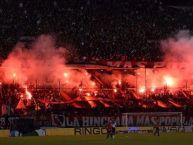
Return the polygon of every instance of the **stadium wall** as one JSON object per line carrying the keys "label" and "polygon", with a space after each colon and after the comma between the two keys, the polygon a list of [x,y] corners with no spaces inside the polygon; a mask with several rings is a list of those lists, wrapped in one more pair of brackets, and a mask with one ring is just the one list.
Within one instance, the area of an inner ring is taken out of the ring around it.
{"label": "stadium wall", "polygon": [[[46,128],[46,135],[49,136],[55,136],[60,135],[58,136],[69,135],[76,135],[74,136],[81,135],[100,135],[108,133],[106,132],[106,128],[104,127],[82,127],[84,128],[79,127],[77,128]],[[121,131],[127,129],[126,127],[117,127],[117,131]]]}
{"label": "stadium wall", "polygon": [[[107,133],[106,128],[104,127],[77,127],[79,128],[75,127],[77,128],[47,128],[46,131],[46,135],[49,136],[56,136],[60,135],[58,136],[72,135],[76,136],[83,135],[102,135]],[[151,133],[153,131],[153,127],[128,127],[130,128],[126,127],[117,127],[116,130],[117,133],[129,133],[127,132],[132,133]]]}
{"label": "stadium wall", "polygon": [[[78,128],[80,127],[76,128],[47,128],[46,131],[46,135],[49,136],[58,136],[58,135],[62,136],[66,136],[71,135],[71,136],[88,135],[102,135],[107,133],[106,130],[106,128],[102,127],[82,127]],[[152,133],[153,131],[153,127],[117,127],[116,130],[117,133]],[[193,127],[191,126],[186,126],[183,128],[182,128],[179,126],[161,126],[160,129],[161,132],[193,132]]]}
{"label": "stadium wall", "polygon": [[[38,130],[38,136],[71,136],[88,135],[99,135],[106,134],[106,129],[103,127],[84,127],[82,128],[46,128],[42,130]],[[153,131],[153,127],[117,127],[116,130],[117,133],[152,133]],[[163,127],[164,126],[160,127],[160,131],[163,132],[193,132],[193,126],[185,126],[183,129],[179,126],[167,126]],[[0,130],[0,137],[7,137],[12,136],[10,130]],[[45,130],[45,135],[44,133]],[[13,137],[15,136],[14,134]],[[37,133],[37,130],[36,131]]]}
{"label": "stadium wall", "polygon": [[10,130],[0,130],[0,137],[9,137],[10,134]]}
{"label": "stadium wall", "polygon": [[70,135],[74,135],[74,128],[46,128],[46,135],[49,136],[65,136],[63,135],[67,136]]}

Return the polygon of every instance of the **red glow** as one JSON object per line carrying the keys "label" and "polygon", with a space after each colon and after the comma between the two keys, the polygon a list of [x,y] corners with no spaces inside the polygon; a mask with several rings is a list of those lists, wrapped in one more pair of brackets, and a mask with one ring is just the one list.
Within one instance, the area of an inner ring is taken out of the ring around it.
{"label": "red glow", "polygon": [[158,106],[162,107],[163,108],[167,108],[167,105],[163,102],[158,100],[157,102]]}
{"label": "red glow", "polygon": [[13,78],[16,78],[16,73],[14,73],[12,74]]}
{"label": "red glow", "polygon": [[25,86],[25,89],[26,99],[31,100],[32,96],[32,95],[28,90],[27,86]]}
{"label": "red glow", "polygon": [[153,86],[151,88],[151,92],[155,92],[156,88],[157,87]]}
{"label": "red glow", "polygon": [[27,99],[31,100],[32,96],[32,95],[27,89],[26,92]]}
{"label": "red glow", "polygon": [[20,99],[18,105],[17,103],[16,109],[25,109],[25,106],[22,99]]}
{"label": "red glow", "polygon": [[164,78],[164,82],[166,86],[172,87],[176,84],[175,83],[174,79],[170,76],[165,76]]}
{"label": "red glow", "polygon": [[96,85],[95,82],[92,82],[92,86],[95,86]]}
{"label": "red glow", "polygon": [[117,93],[117,89],[115,88],[113,89],[114,93]]}
{"label": "red glow", "polygon": [[139,87],[139,93],[141,93],[141,94],[145,93],[145,87],[141,87],[140,89]]}
{"label": "red glow", "polygon": [[88,93],[86,97],[85,95],[85,99],[93,109],[94,108],[97,106],[95,102],[91,100],[92,98],[89,93],[89,95],[88,95]]}
{"label": "red glow", "polygon": [[98,92],[96,91],[95,90],[94,95],[97,96]]}
{"label": "red glow", "polygon": [[64,72],[66,73],[63,74],[65,78],[68,77],[68,73]]}
{"label": "red glow", "polygon": [[151,92],[155,92],[155,88],[153,88],[152,87]]}
{"label": "red glow", "polygon": [[68,79],[67,81],[66,79],[65,83],[69,83]]}
{"label": "red glow", "polygon": [[181,107],[183,106],[171,100],[169,100],[170,103],[176,107]]}
{"label": "red glow", "polygon": [[[192,61],[193,55],[193,37],[189,36],[182,39],[181,38],[168,40],[165,43],[167,47],[163,61],[165,65],[161,68],[149,68],[145,69],[141,67],[135,69],[135,75],[131,75],[131,73],[121,73],[122,71],[109,67],[111,73],[107,73],[106,68],[96,64],[95,68],[101,70],[101,72],[97,71],[97,73],[89,71],[83,67],[76,65],[76,69],[73,69],[73,65],[64,64],[65,58],[60,56],[65,56],[65,48],[55,49],[55,43],[50,36],[40,36],[34,44],[31,49],[24,49],[17,46],[1,64],[2,70],[2,83],[16,83],[23,87],[23,84],[25,84],[37,81],[41,84],[48,83],[54,87],[58,87],[58,80],[60,80],[62,85],[64,84],[65,87],[62,86],[60,91],[64,88],[66,92],[72,88],[75,88],[76,92],[80,91],[78,95],[83,95],[90,99],[91,96],[97,96],[96,90],[99,90],[98,95],[99,97],[103,93],[99,92],[104,88],[111,92],[109,96],[113,93],[117,93],[125,96],[125,84],[127,84],[128,90],[132,89],[135,98],[141,99],[145,92],[149,97],[154,93],[158,94],[164,92],[166,86],[168,92],[172,92],[176,88],[184,88],[185,81],[188,80],[188,84],[189,89],[193,83],[193,65]],[[32,99],[32,95],[26,86],[25,93],[20,96],[21,99]],[[158,101],[158,105],[165,108],[168,106],[165,102]],[[179,103],[172,100],[170,104],[177,107],[181,107]],[[71,97],[70,95],[63,100],[71,101]],[[85,64],[85,68],[89,67],[91,66]],[[189,95],[184,94],[189,100]],[[73,106],[78,107],[78,104]],[[39,54],[43,54],[40,57]],[[85,93],[86,91],[90,93]]]}
{"label": "red glow", "polygon": [[92,95],[90,93],[86,93],[87,97],[88,96]]}

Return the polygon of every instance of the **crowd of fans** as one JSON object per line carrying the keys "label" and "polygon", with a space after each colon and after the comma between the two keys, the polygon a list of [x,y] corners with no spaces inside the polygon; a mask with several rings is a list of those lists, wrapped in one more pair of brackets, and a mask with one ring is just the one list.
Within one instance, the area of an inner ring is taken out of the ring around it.
{"label": "crowd of fans", "polygon": [[20,1],[2,0],[0,4],[0,32],[1,34],[0,39],[1,57],[5,57],[10,51],[15,43],[25,36],[35,37],[42,34],[51,34],[57,38],[57,44],[74,49],[72,50],[78,53],[77,59],[90,59],[88,60],[105,59],[120,60],[124,55],[124,59],[144,59],[159,60],[162,55],[159,49],[160,40],[168,38],[180,30],[187,29],[192,30],[192,24],[193,10],[189,7],[176,7],[163,2],[160,0],[124,0],[119,2],[115,0],[73,0],[61,1],[57,0],[51,1],[43,0],[32,1],[18,0]]}
{"label": "crowd of fans", "polygon": [[[11,118],[16,121],[22,118],[27,122],[31,122],[35,121],[36,127],[41,126],[52,126],[51,121],[52,114],[58,114],[68,116],[75,116],[80,118],[83,116],[121,116],[125,112],[183,112],[183,114],[188,116],[192,116],[193,107],[193,101],[192,97],[191,92],[186,89],[178,90],[174,92],[167,90],[158,90],[154,92],[150,93],[151,92],[141,94],[135,90],[137,88],[129,88],[123,87],[117,88],[116,93],[113,88],[101,88],[96,91],[90,91],[85,89],[81,90],[81,93],[75,90],[73,87],[71,91],[62,88],[47,86],[29,87],[27,91],[31,93],[32,97],[29,99],[26,93],[26,88],[23,88],[16,84],[6,84],[1,84],[0,108],[1,106],[0,117],[0,128],[14,128],[14,123],[9,119]],[[13,124],[10,124],[11,121]]]}
{"label": "crowd of fans", "polygon": [[116,91],[112,88],[99,88],[95,91],[88,90],[84,89],[80,92],[75,90],[73,87],[71,91],[68,91],[64,88],[45,87],[43,88],[28,88],[28,92],[30,92],[32,96],[29,98],[28,94],[26,94],[26,89],[22,88],[18,85],[14,84],[9,85],[5,84],[1,84],[1,99],[0,103],[1,109],[1,116],[7,115],[12,116],[12,115],[17,116],[17,115],[26,116],[32,116],[37,114],[41,114],[41,112],[50,114],[54,112],[60,113],[62,112],[68,114],[77,114],[82,115],[85,113],[85,109],[91,112],[86,111],[87,115],[90,113],[90,115],[99,114],[97,115],[120,114],[121,112],[125,112],[152,111],[181,111],[188,112],[192,110],[191,105],[192,107],[193,103],[191,92],[185,90],[178,90],[174,92],[170,92],[169,90],[161,90],[154,92],[149,92],[145,93],[136,92],[135,88],[127,88],[125,87],[121,88],[117,88]]}

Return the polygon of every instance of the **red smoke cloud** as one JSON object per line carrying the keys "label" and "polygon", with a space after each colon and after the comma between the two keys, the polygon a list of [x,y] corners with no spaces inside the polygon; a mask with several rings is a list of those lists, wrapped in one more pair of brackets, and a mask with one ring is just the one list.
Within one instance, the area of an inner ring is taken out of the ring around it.
{"label": "red smoke cloud", "polygon": [[137,84],[139,93],[144,91],[145,86],[150,91],[154,92],[156,88],[162,89],[167,87],[168,90],[174,91],[180,88],[182,89],[186,87],[191,87],[193,82],[193,38],[189,33],[188,31],[180,31],[175,37],[165,40],[161,41],[161,49],[162,49],[164,53],[164,57],[163,61],[165,62],[166,66],[165,68],[158,68],[146,69],[146,79],[145,76],[145,69],[143,68],[137,70],[136,73]]}
{"label": "red smoke cloud", "polygon": [[55,41],[52,36],[47,35],[43,35],[38,37],[36,41],[32,44],[31,48],[25,48],[23,44],[19,43],[13,50],[9,55],[7,59],[3,62],[1,66],[4,74],[3,81],[7,83],[11,83],[13,82],[21,84],[23,86],[29,82],[33,83],[38,82],[38,84],[43,84],[48,83],[56,86],[59,82],[65,86],[65,87],[70,88],[76,87],[80,85],[88,86],[92,87],[94,85],[90,85],[93,83],[90,79],[90,75],[84,70],[74,70],[70,69],[65,65],[67,50],[61,47],[57,48],[55,45]]}
{"label": "red smoke cloud", "polygon": [[173,38],[171,38],[162,42],[162,46],[164,53],[165,51],[165,56],[164,60],[166,63],[167,67],[167,71],[176,79],[178,88],[179,87],[181,87],[185,85],[185,82],[189,82],[187,83],[190,84],[192,83],[193,73],[193,38],[188,31],[181,31]]}
{"label": "red smoke cloud", "polygon": [[[96,88],[96,82],[91,81],[91,75],[85,70],[73,70],[66,66],[65,64],[67,56],[67,52],[66,49],[61,47],[57,48],[55,45],[55,40],[50,36],[46,35],[42,35],[33,43],[30,49],[25,48],[22,44],[18,44],[14,49],[9,55],[7,59],[3,62],[1,66],[3,70],[4,76],[4,80],[2,81],[9,83],[16,82],[23,85],[29,82],[35,83],[36,80],[39,84],[49,83],[56,86],[60,82],[64,87],[69,88],[79,87],[80,88]],[[137,86],[138,91],[143,93],[145,88],[149,90],[149,91],[154,92],[158,88],[162,88],[166,87],[169,89],[173,89],[181,87],[185,87],[187,83],[190,87],[192,83],[193,73],[193,65],[192,61],[193,57],[193,37],[186,31],[180,31],[175,37],[164,40],[161,43],[161,47],[165,55],[163,60],[166,64],[166,68],[160,68],[146,69],[146,73],[144,68],[139,69],[136,71],[136,75],[123,74],[118,71],[112,71],[113,74],[110,75],[106,74],[95,73],[96,76],[100,78],[103,82],[107,84],[111,84],[112,88],[115,89],[117,85],[122,85],[125,81],[131,86]]]}

